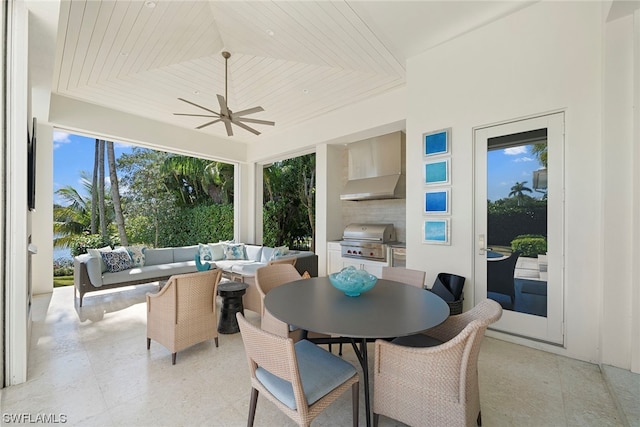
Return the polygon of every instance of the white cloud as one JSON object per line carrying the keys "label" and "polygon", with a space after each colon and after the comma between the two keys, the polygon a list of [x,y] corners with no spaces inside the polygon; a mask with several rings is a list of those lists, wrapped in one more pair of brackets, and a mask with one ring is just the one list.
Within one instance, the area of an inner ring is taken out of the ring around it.
{"label": "white cloud", "polygon": [[535,161],[535,159],[533,158],[528,157],[524,156],[526,157],[521,157],[514,160],[516,162],[528,162]]}
{"label": "white cloud", "polygon": [[59,147],[63,144],[71,142],[70,135],[69,133],[65,132],[58,131],[54,131],[53,136],[53,148],[55,149]]}
{"label": "white cloud", "polygon": [[516,155],[523,154],[527,153],[527,149],[526,146],[519,146],[515,147],[512,147],[504,149],[504,154],[507,155]]}

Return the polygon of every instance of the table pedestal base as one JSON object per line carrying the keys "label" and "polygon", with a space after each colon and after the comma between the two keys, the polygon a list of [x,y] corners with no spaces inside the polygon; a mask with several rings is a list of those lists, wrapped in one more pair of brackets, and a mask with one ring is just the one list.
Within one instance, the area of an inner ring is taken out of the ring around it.
{"label": "table pedestal base", "polygon": [[231,282],[218,284],[218,292],[223,299],[218,327],[218,332],[224,334],[231,334],[240,332],[236,317],[236,312],[244,313],[242,297],[245,294],[247,285],[245,283]]}

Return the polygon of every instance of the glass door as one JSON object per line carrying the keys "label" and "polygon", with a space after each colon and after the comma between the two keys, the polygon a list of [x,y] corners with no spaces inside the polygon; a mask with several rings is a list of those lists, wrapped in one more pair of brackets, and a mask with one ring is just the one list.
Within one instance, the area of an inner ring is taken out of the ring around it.
{"label": "glass door", "polygon": [[487,297],[499,302],[503,308],[503,317],[491,328],[505,332],[563,345],[563,217],[563,173],[564,113],[553,114],[475,130],[475,221],[474,225],[477,243],[474,280],[476,304]]}

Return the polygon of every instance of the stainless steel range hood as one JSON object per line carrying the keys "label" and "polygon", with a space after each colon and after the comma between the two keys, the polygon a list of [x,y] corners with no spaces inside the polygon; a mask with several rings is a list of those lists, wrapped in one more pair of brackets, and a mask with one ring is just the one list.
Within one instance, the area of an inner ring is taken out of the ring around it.
{"label": "stainless steel range hood", "polygon": [[354,201],[363,200],[381,199],[404,198],[404,177],[402,169],[402,152],[403,132],[396,132],[391,134],[381,136],[349,144],[348,149],[348,180],[341,194],[341,199]]}

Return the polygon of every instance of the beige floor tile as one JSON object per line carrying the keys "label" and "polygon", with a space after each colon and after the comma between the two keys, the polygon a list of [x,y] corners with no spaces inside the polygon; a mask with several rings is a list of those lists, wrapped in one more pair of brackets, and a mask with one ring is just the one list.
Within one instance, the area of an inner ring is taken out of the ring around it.
{"label": "beige floor tile", "polygon": [[[157,283],[87,295],[81,309],[74,300],[72,288],[58,288],[52,295],[36,296],[27,382],[1,390],[0,407],[3,414],[32,413],[63,413],[68,419],[67,426],[245,426],[247,417],[250,391],[249,371],[240,334],[219,335],[219,348],[212,341],[202,343],[178,353],[176,365],[172,366],[169,350],[152,341],[151,350],[146,350],[146,292],[158,292]],[[478,366],[483,424],[490,427],[513,426],[640,426],[637,400],[640,393],[639,376],[612,367],[603,375],[598,366],[486,337],[482,345]],[[351,426],[351,395],[347,392],[315,420],[315,426]],[[295,425],[271,403],[261,396],[256,411],[256,426],[290,426]],[[343,358],[361,370],[351,345],[344,345]],[[360,425],[365,426],[363,385],[360,389]],[[380,427],[403,426],[396,421],[381,416]],[[247,318],[256,325],[260,322],[257,314],[247,311]],[[369,364],[373,365],[373,344],[369,344]],[[610,379],[613,384],[608,386],[604,379]],[[612,393],[620,397],[614,402]]]}

